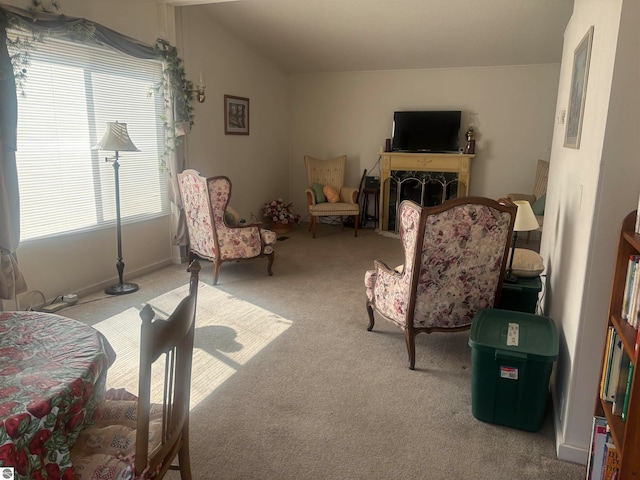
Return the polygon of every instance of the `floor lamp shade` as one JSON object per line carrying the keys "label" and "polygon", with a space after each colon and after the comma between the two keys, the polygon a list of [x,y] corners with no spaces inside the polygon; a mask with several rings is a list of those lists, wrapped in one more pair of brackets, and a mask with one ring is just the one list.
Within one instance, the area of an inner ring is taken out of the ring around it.
{"label": "floor lamp shade", "polygon": [[138,290],[138,284],[123,281],[124,264],[122,256],[121,225],[119,181],[119,151],[139,151],[129,137],[126,123],[108,122],[106,131],[101,140],[91,149],[114,151],[115,154],[113,158],[106,157],[104,161],[113,162],[115,181],[116,219],[117,235],[117,240],[118,260],[116,265],[119,279],[119,283],[105,288],[106,294],[118,295],[132,293]]}
{"label": "floor lamp shade", "polygon": [[95,150],[106,150],[118,152],[119,151],[140,151],[133,143],[129,136],[126,123],[108,122],[107,124],[107,128],[102,138],[97,145],[92,148]]}

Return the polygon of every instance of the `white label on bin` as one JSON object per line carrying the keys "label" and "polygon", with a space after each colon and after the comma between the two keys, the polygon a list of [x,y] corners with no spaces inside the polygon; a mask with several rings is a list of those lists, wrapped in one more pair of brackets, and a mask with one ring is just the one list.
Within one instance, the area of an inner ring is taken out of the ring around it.
{"label": "white label on bin", "polygon": [[513,367],[504,366],[500,366],[500,374],[501,378],[509,379],[514,380],[518,380],[518,369]]}
{"label": "white label on bin", "polygon": [[519,346],[519,324],[515,323],[508,323],[507,342],[507,346]]}

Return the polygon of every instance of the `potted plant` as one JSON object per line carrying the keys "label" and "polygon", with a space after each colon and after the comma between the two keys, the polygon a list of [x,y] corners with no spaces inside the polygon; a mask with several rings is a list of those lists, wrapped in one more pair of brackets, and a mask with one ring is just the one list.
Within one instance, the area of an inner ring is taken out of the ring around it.
{"label": "potted plant", "polygon": [[271,230],[282,232],[287,232],[291,230],[292,225],[301,223],[300,215],[293,213],[291,209],[293,204],[291,203],[286,204],[282,198],[277,199],[264,204],[263,211],[263,218],[265,222],[269,221]]}

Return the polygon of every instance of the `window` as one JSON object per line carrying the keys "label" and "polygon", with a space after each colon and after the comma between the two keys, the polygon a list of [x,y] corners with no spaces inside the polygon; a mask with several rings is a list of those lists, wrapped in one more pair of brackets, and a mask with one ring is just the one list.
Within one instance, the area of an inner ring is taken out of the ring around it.
{"label": "window", "polygon": [[114,172],[112,162],[106,162],[105,157],[113,158],[114,152],[91,150],[104,134],[108,122],[126,123],[130,137],[140,152],[121,152],[119,161],[120,199],[122,223],[133,222],[171,213],[166,190],[166,175],[160,165],[164,149],[165,133],[162,118],[165,103],[156,88],[162,80],[162,66],[159,61],[134,58],[110,49],[47,38],[44,44],[38,43],[32,53],[23,95],[18,92],[18,148],[16,159],[19,179],[22,240],[114,225],[116,219]]}

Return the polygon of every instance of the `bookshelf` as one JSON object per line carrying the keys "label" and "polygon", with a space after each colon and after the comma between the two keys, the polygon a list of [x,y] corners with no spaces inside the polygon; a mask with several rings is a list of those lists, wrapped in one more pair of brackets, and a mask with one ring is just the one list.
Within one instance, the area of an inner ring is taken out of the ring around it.
{"label": "bookshelf", "polygon": [[[640,480],[640,373],[634,367],[629,396],[629,402],[625,421],[621,416],[612,414],[612,403],[603,400],[598,392],[593,416],[605,417],[609,426],[612,438],[619,456],[619,473],[618,480]],[[627,275],[627,271],[630,255],[640,254],[640,235],[635,233],[636,211],[632,211],[624,218],[620,231],[608,315],[607,325],[605,331],[605,339],[610,326],[615,329],[626,353],[635,367],[637,363],[635,352],[638,331],[622,317],[622,307]],[[604,345],[598,386],[606,372],[606,365],[609,353],[606,345]]]}

